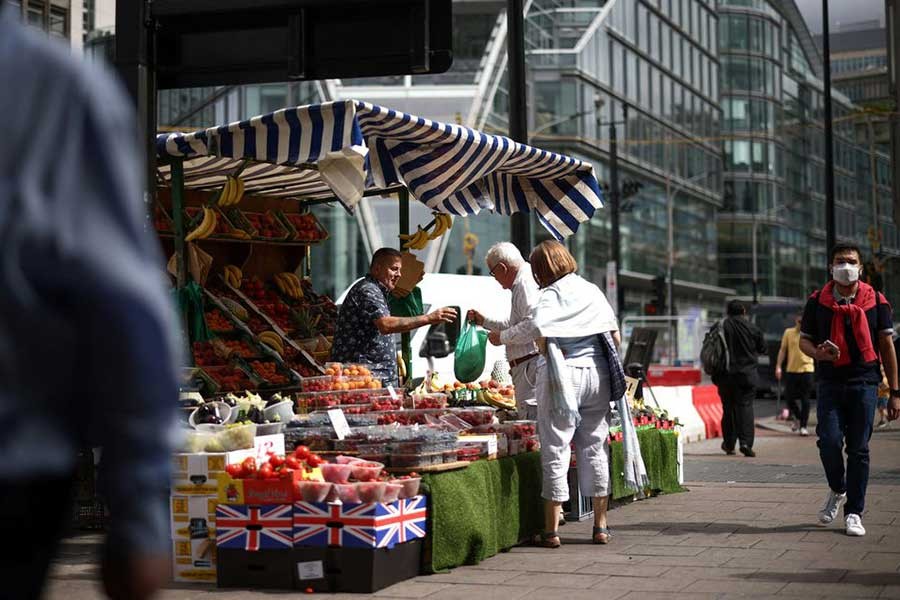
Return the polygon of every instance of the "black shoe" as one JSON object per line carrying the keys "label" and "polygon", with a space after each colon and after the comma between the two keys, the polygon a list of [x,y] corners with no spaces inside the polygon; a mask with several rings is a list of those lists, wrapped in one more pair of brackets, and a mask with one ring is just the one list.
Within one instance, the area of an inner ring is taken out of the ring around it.
{"label": "black shoe", "polygon": [[724,441],[721,446],[721,449],[728,455],[735,455],[735,450],[732,448],[729,449],[726,445]]}
{"label": "black shoe", "polygon": [[746,447],[742,447],[741,446],[740,451],[745,457],[756,457],[756,453],[754,452],[752,448]]}

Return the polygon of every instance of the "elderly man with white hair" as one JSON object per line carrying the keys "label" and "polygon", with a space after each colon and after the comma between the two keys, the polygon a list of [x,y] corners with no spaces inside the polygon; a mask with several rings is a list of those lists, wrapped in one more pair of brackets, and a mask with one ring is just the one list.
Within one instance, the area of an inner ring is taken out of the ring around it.
{"label": "elderly man with white hair", "polygon": [[523,258],[519,250],[510,242],[501,242],[491,247],[486,254],[486,263],[490,273],[504,289],[509,289],[512,293],[511,311],[508,316],[495,319],[489,318],[474,310],[468,311],[468,319],[490,331],[489,340],[496,345],[505,345],[515,391],[517,408],[520,418],[535,418],[535,385],[539,353],[534,341],[517,344],[505,342],[504,334],[522,321],[530,317],[532,310],[538,299],[539,289],[533,277],[530,266]]}

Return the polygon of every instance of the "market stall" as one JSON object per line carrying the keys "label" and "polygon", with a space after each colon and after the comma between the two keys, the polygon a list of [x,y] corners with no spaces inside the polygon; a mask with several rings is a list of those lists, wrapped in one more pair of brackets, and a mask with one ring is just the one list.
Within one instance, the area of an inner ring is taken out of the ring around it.
{"label": "market stall", "polygon": [[[430,378],[415,390],[386,387],[363,365],[328,362],[337,309],[331,299],[315,291],[309,279],[316,247],[329,235],[308,209],[312,202],[335,202],[351,212],[364,195],[397,193],[405,248],[417,248],[448,228],[449,216],[466,217],[487,209],[505,215],[531,211],[557,239],[572,234],[602,203],[591,164],[455,125],[435,122],[361,102],[347,101],[286,109],[241,122],[186,134],[170,133],[157,136],[159,168],[154,224],[172,258],[169,265],[192,354],[192,365],[185,369],[183,409],[191,432],[176,459],[171,512],[176,578],[185,581],[218,581],[220,586],[269,587],[332,591],[373,591],[424,570],[440,569],[486,558],[536,532],[540,519],[538,440],[533,422],[514,420],[512,391],[503,373],[483,382],[441,384]],[[411,196],[434,211],[434,220],[410,235],[408,201]],[[667,459],[659,459],[661,489],[669,489]]]}

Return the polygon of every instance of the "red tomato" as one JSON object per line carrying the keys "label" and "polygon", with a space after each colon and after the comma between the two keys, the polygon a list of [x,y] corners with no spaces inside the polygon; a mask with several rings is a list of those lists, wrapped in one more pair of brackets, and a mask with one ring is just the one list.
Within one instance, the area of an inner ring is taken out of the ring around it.
{"label": "red tomato", "polygon": [[231,464],[226,466],[226,471],[228,475],[234,479],[241,478],[242,474],[242,464]]}
{"label": "red tomato", "polygon": [[269,463],[276,469],[284,464],[285,464],[285,458],[277,455],[272,452],[269,457]]}
{"label": "red tomato", "polygon": [[306,462],[310,467],[314,468],[322,464],[323,464],[324,460],[316,454],[309,454],[307,458],[306,457]]}
{"label": "red tomato", "polygon": [[301,461],[297,457],[293,456],[286,456],[284,463],[286,469],[295,470],[300,470],[302,467]]}
{"label": "red tomato", "polygon": [[301,460],[305,460],[310,454],[310,449],[306,446],[300,445],[295,448],[294,454],[297,458]]}
{"label": "red tomato", "polygon": [[257,479],[269,479],[273,477],[274,473],[274,469],[270,463],[264,463],[259,469],[257,473]]}
{"label": "red tomato", "polygon": [[242,476],[245,478],[253,476],[257,470],[257,466],[256,461],[254,457],[248,457],[241,463],[242,471]]}

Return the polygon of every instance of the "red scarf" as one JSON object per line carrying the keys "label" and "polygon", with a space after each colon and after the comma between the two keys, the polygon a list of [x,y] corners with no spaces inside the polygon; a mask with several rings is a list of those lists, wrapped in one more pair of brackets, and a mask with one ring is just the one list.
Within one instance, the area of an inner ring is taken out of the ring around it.
{"label": "red scarf", "polygon": [[836,367],[849,365],[851,359],[845,333],[845,317],[849,316],[853,333],[863,361],[867,363],[877,361],[877,355],[874,347],[866,312],[876,305],[876,292],[870,285],[860,282],[854,299],[850,304],[842,305],[838,304],[834,294],[835,281],[831,280],[823,287],[819,296],[819,303],[833,311],[830,340],[836,344],[840,351],[839,358],[832,364]]}

